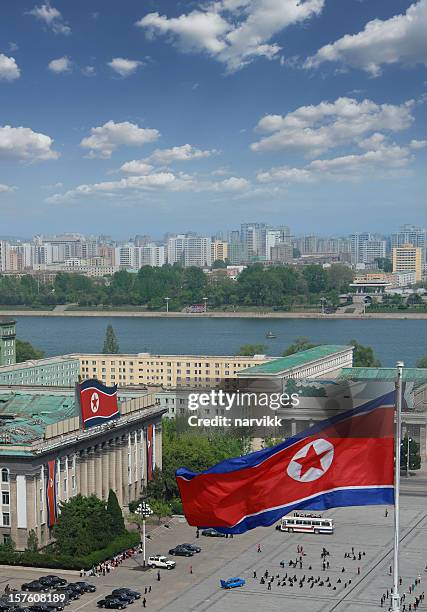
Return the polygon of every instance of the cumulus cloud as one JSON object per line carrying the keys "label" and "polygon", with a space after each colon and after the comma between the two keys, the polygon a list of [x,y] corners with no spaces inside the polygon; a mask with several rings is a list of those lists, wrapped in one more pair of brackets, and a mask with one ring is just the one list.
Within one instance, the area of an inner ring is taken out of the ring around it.
{"label": "cumulus cloud", "polygon": [[139,66],[140,66],[144,63],[140,61],[117,57],[112,59],[108,64],[111,69],[118,74],[123,77],[127,77],[135,73]]}
{"label": "cumulus cloud", "polygon": [[58,193],[47,198],[48,203],[59,203],[101,194],[105,196],[120,197],[136,196],[141,193],[156,191],[180,192],[184,191],[193,192],[224,192],[241,193],[249,190],[251,185],[245,178],[233,177],[217,182],[199,180],[195,177],[184,173],[174,173],[170,171],[156,171],[144,175],[130,176],[114,181],[108,181],[92,184],[83,184],[62,194]]}
{"label": "cumulus cloud", "polygon": [[72,62],[68,57],[64,56],[65,57],[58,58],[50,61],[48,65],[48,69],[52,72],[56,74],[71,72],[72,68]]}
{"label": "cumulus cloud", "polygon": [[60,154],[52,149],[53,143],[53,139],[44,134],[35,132],[31,129],[26,127],[12,127],[7,125],[5,126],[0,126],[0,159],[14,159],[30,162],[44,160],[57,159]]}
{"label": "cumulus cloud", "polygon": [[385,20],[376,19],[368,22],[362,31],[353,35],[346,35],[338,40],[319,49],[316,54],[305,61],[305,68],[315,68],[325,62],[339,62],[346,66],[362,69],[373,76],[379,76],[383,65],[400,63],[409,66],[420,64],[427,65],[427,0],[421,0],[410,6],[404,14],[397,15]]}
{"label": "cumulus cloud", "polygon": [[89,157],[110,158],[113,152],[120,146],[142,146],[158,139],[160,135],[158,129],[141,128],[136,124],[128,122],[115,123],[112,119],[102,126],[91,128],[90,132],[90,136],[83,138],[80,144],[82,148],[89,149]]}
{"label": "cumulus cloud", "polygon": [[12,186],[5,184],[1,184],[0,182],[0,194],[5,193],[10,193],[16,190],[17,188],[16,186]]}
{"label": "cumulus cloud", "polygon": [[133,160],[123,164],[120,169],[123,172],[131,174],[138,174],[142,175],[150,173],[153,169],[152,165],[147,163],[142,160]]}
{"label": "cumulus cloud", "polygon": [[356,142],[369,135],[370,132],[381,130],[388,132],[397,132],[408,128],[413,122],[411,111],[414,105],[413,101],[408,101],[401,105],[379,104],[367,99],[360,102],[352,98],[342,97],[333,102],[322,102],[317,105],[303,106],[285,115],[267,115],[260,120],[255,130],[266,135],[257,142],[252,143],[251,150],[258,152],[281,150],[299,150],[313,156],[334,148]]}
{"label": "cumulus cloud", "polygon": [[427,140],[422,140],[413,139],[410,143],[410,147],[413,149],[421,149],[426,147],[427,145]]}
{"label": "cumulus cloud", "polygon": [[228,71],[235,71],[250,63],[256,58],[262,56],[270,60],[277,57],[281,49],[277,43],[271,42],[273,38],[288,26],[300,23],[321,13],[325,0],[219,0],[205,4],[201,3],[198,8],[188,13],[184,13],[177,17],[168,17],[157,12],[149,13],[135,24],[144,29],[149,37],[164,35],[174,40],[183,51],[203,52],[226,65]]}
{"label": "cumulus cloud", "polygon": [[368,148],[371,143],[371,148],[365,152],[340,156],[328,159],[318,159],[301,168],[285,166],[273,168],[267,171],[257,173],[257,180],[261,183],[310,183],[322,180],[353,180],[367,175],[384,176],[390,176],[397,170],[404,168],[409,164],[412,158],[411,153],[411,146],[400,146],[394,143],[390,143],[374,134],[372,138],[361,143],[361,148]]}
{"label": "cumulus cloud", "polygon": [[71,29],[64,21],[62,15],[59,10],[51,6],[50,3],[46,3],[39,6],[35,6],[30,12],[26,13],[33,16],[37,19],[42,22],[56,34],[68,35],[71,34]]}
{"label": "cumulus cloud", "polygon": [[13,81],[19,78],[21,73],[16,61],[13,57],[9,57],[1,53],[0,54],[0,80],[9,81]]}
{"label": "cumulus cloud", "polygon": [[189,144],[186,144],[166,149],[156,149],[145,161],[161,164],[168,164],[177,161],[186,161],[209,157],[217,153],[217,150],[200,150]]}

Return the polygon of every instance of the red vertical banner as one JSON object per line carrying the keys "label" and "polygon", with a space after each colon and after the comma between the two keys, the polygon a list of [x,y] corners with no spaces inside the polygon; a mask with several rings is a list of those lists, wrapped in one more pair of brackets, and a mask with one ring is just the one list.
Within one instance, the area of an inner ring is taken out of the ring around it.
{"label": "red vertical banner", "polygon": [[146,439],[147,461],[147,481],[152,481],[153,479],[153,424],[149,424],[146,430]]}
{"label": "red vertical banner", "polygon": [[57,507],[56,484],[56,460],[50,460],[47,464],[46,498],[47,512],[47,522],[49,529],[56,523],[57,517]]}

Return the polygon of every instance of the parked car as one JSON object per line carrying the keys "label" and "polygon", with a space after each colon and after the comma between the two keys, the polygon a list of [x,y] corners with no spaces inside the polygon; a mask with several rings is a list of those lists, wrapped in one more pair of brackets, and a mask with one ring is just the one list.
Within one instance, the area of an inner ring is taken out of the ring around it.
{"label": "parked car", "polygon": [[21,590],[23,591],[44,592],[48,591],[49,587],[46,585],[37,580],[35,580],[28,583],[25,583],[21,585]]}
{"label": "parked car", "polygon": [[176,565],[175,561],[170,560],[166,557],[161,555],[153,555],[155,556],[150,556],[148,559],[148,565],[152,567],[153,568],[164,568],[168,570],[174,569]]}
{"label": "parked car", "polygon": [[56,612],[54,611],[61,612],[63,611],[66,604],[63,602],[50,602],[46,604],[50,611],[51,612]]}
{"label": "parked car", "polygon": [[194,552],[189,549],[189,548],[179,545],[176,546],[176,547],[169,550],[169,554],[173,556],[182,556],[189,557],[194,555]]}
{"label": "parked car", "polygon": [[110,598],[112,599],[104,599],[100,600],[97,602],[97,606],[101,608],[112,609],[123,609],[127,607],[127,606],[126,602],[116,599]]}
{"label": "parked car", "polygon": [[130,594],[126,593],[120,593],[115,595],[111,594],[106,596],[105,599],[117,599],[126,603],[127,604],[132,604],[134,601],[134,599]]}
{"label": "parked car", "polygon": [[78,581],[72,584],[78,585],[81,591],[86,593],[91,592],[91,593],[96,591],[96,586],[85,581]]}
{"label": "parked car", "polygon": [[69,583],[66,585],[68,589],[72,590],[80,594],[81,595],[85,593],[86,592],[83,586],[82,585],[82,581],[78,581],[80,582],[75,582]]}
{"label": "parked car", "polygon": [[39,582],[42,584],[45,584],[51,588],[55,588],[59,586],[63,586],[67,584],[67,580],[66,580],[55,575],[47,575],[39,578]]}
{"label": "parked car", "polygon": [[237,577],[233,577],[226,580],[220,580],[221,588],[228,589],[239,587],[243,586],[245,584],[245,580],[241,578]]}
{"label": "parked car", "polygon": [[216,529],[212,528],[208,528],[203,530],[202,529],[201,535],[209,537],[225,537],[225,534],[218,532]]}
{"label": "parked car", "polygon": [[134,599],[140,599],[141,597],[141,593],[137,591],[124,587],[121,588],[112,590],[112,595],[114,595],[122,593],[127,593],[131,595]]}
{"label": "parked car", "polygon": [[78,590],[73,588],[68,585],[65,586],[56,588],[55,590],[57,593],[61,593],[65,594],[68,599],[73,600],[79,599],[81,596],[81,592]]}
{"label": "parked car", "polygon": [[186,543],[179,545],[190,550],[194,553],[199,553],[201,552],[201,548],[200,547],[193,544]]}

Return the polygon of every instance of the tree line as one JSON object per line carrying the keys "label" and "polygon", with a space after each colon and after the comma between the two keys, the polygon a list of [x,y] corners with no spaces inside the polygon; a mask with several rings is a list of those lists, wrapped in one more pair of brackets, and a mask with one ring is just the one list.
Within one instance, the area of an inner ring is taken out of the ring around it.
{"label": "tree line", "polygon": [[285,265],[265,267],[261,264],[254,264],[243,270],[236,280],[228,278],[225,270],[218,269],[211,275],[207,275],[199,268],[166,265],[158,268],[144,266],[136,273],[120,271],[109,277],[101,278],[90,278],[79,274],[58,272],[52,282],[42,283],[32,276],[0,276],[0,304],[5,306],[20,305],[30,307],[54,306],[60,304],[75,303],[82,307],[103,306],[142,306],[152,310],[165,310],[165,298],[169,297],[169,309],[179,310],[191,304],[201,303],[206,296],[210,308],[254,307],[266,307],[287,310],[300,304],[318,305],[320,296],[327,297],[331,304],[338,304],[338,293],[347,291],[354,274],[345,265],[335,264],[326,269],[319,265],[309,265],[299,268]]}

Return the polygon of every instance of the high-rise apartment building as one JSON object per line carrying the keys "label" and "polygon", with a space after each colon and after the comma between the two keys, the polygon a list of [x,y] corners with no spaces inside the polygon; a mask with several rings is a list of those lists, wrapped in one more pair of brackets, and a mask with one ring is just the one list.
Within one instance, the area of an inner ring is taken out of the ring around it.
{"label": "high-rise apartment building", "polygon": [[352,234],[350,238],[351,242],[351,263],[354,265],[362,263],[365,264],[370,264],[374,263],[376,259],[386,257],[386,241],[375,237],[369,233]]}
{"label": "high-rise apartment building", "polygon": [[263,223],[245,223],[241,225],[240,238],[247,253],[247,257],[249,261],[265,259],[266,255],[266,225]]}
{"label": "high-rise apartment building", "polygon": [[0,317],[0,366],[11,365],[16,364],[16,326],[15,321],[5,317]]}
{"label": "high-rise apartment building", "polygon": [[212,262],[212,242],[210,237],[202,237],[191,235],[179,235],[168,238],[167,251],[168,263],[172,265],[178,263],[186,267],[192,266],[203,267],[210,267]]}
{"label": "high-rise apartment building", "polygon": [[216,261],[226,261],[228,258],[228,242],[222,240],[214,239],[211,243],[211,259],[212,263]]}
{"label": "high-rise apartment building", "polygon": [[422,248],[409,244],[405,244],[392,249],[393,273],[408,272],[415,272],[415,278],[416,282],[421,282],[423,277],[423,271]]}
{"label": "high-rise apartment building", "polygon": [[422,252],[422,258],[423,262],[426,261],[427,249],[427,233],[425,228],[407,224],[400,227],[399,230],[391,235],[391,248],[398,247],[408,244],[412,244],[413,246],[421,248]]}
{"label": "high-rise apartment building", "polygon": [[272,260],[272,248],[277,245],[282,244],[290,245],[290,230],[288,226],[283,226],[276,229],[270,229],[266,230],[266,247],[265,245],[266,260]]}

